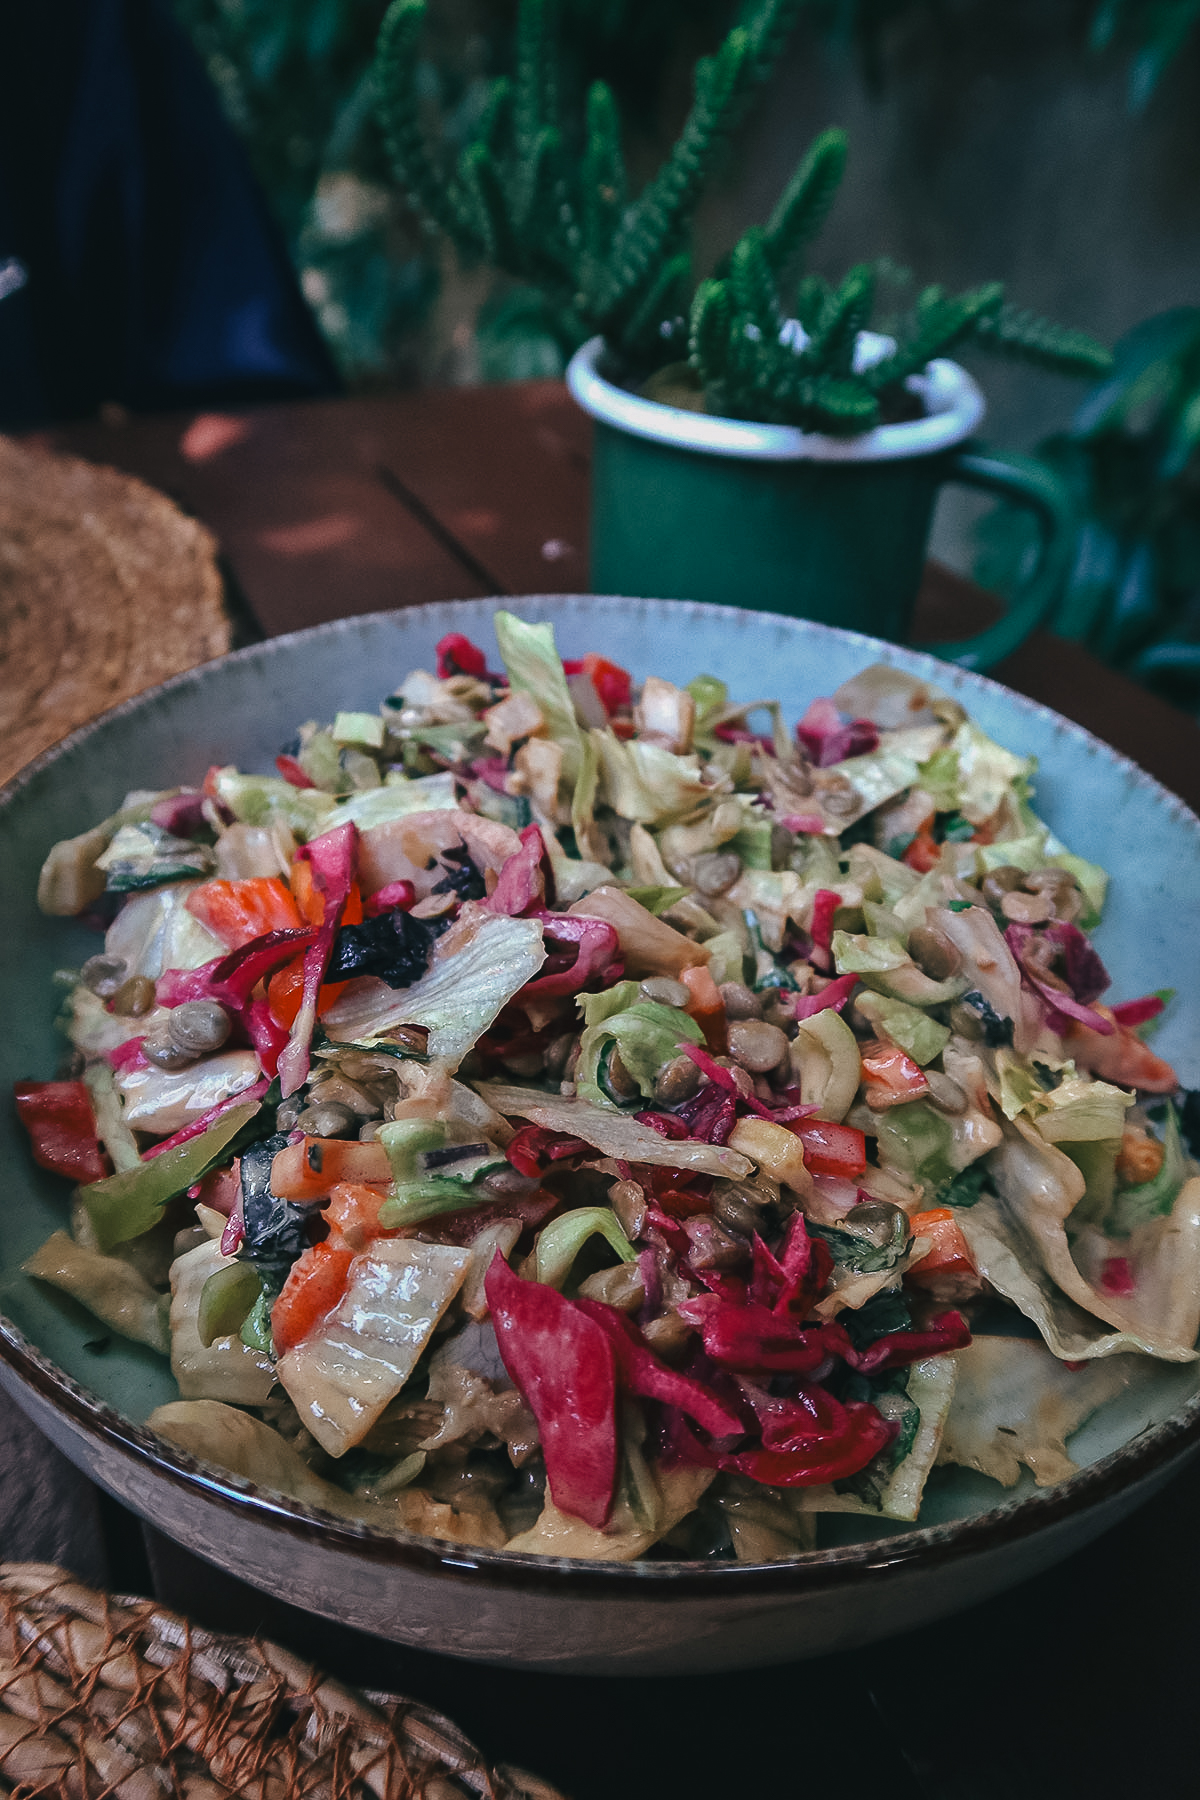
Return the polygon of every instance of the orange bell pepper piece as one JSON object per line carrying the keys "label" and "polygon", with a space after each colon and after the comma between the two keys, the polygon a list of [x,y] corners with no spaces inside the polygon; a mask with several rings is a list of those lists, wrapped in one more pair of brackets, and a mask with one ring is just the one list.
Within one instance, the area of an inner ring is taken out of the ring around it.
{"label": "orange bell pepper piece", "polygon": [[390,1184],[391,1171],[383,1145],[375,1141],[336,1140],[307,1137],[301,1141],[288,1145],[277,1153],[272,1161],[271,1192],[281,1199],[308,1202],[329,1196],[337,1183]]}
{"label": "orange bell pepper piece", "polygon": [[702,1030],[708,1050],[715,1055],[724,1054],[727,1048],[727,1026],[724,1001],[706,964],[695,964],[682,971],[679,977],[692,995],[686,1010]]}
{"label": "orange bell pepper piece", "polygon": [[899,1046],[887,1041],[878,1040],[861,1048],[861,1058],[866,1100],[871,1108],[878,1111],[921,1097],[928,1092],[928,1083],[922,1069]]}
{"label": "orange bell pepper piece", "polygon": [[951,1209],[942,1207],[916,1213],[909,1220],[913,1236],[932,1240],[930,1250],[907,1271],[907,1278],[921,1283],[948,1275],[977,1277],[978,1272],[965,1237]]}
{"label": "orange bell pepper piece", "polygon": [[186,901],[187,909],[229,949],[235,949],[273,931],[302,929],[304,922],[286,885],[277,877],[257,877],[237,880],[214,879],[204,883],[189,894]]}
{"label": "orange bell pepper piece", "polygon": [[271,1328],[276,1354],[282,1355],[305,1339],[339,1302],[345,1293],[355,1252],[326,1240],[311,1246],[301,1254],[290,1270],[285,1284],[272,1309]]}
{"label": "orange bell pepper piece", "polygon": [[[300,956],[286,964],[271,977],[267,987],[267,999],[273,1017],[280,1026],[290,1031],[302,1004],[304,979],[304,957]],[[343,982],[323,983],[319,990],[317,1011],[319,1016],[334,1003],[347,984]]]}

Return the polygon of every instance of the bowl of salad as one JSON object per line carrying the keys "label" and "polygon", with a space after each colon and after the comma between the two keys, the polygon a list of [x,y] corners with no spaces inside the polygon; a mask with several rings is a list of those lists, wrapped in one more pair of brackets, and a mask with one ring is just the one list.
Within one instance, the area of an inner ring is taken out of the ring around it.
{"label": "bowl of salad", "polygon": [[682,603],[564,596],[444,605],[349,620],[237,652],[120,707],[28,768],[4,793],[4,1060],[11,1085],[0,1382],[71,1459],[188,1548],[250,1582],[359,1629],[451,1654],[582,1673],[719,1669],[844,1648],[943,1614],[1035,1573],[1121,1518],[1171,1475],[1200,1440],[1199,1014],[1190,984],[1200,879],[1200,822],[1168,792],[1082,730],[984,678],[823,625]]}

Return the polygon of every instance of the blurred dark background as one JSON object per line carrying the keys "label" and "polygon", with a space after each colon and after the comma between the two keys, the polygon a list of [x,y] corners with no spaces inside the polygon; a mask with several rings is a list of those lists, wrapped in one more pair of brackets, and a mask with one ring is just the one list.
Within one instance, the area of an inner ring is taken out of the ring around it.
{"label": "blurred dark background", "polygon": [[[389,176],[374,112],[370,60],[386,0],[64,0],[36,8],[8,4],[0,69],[0,426],[13,428],[97,415],[559,375],[564,355],[524,291],[424,234]],[[989,359],[987,436],[1014,449],[1039,445],[1074,483],[1086,523],[1075,576],[1104,590],[1090,647],[1189,707],[1200,706],[1200,113],[1200,0],[807,0],[782,64],[726,158],[698,216],[695,265],[701,273],[771,206],[804,145],[831,122],[850,130],[849,172],[812,264],[832,276],[863,257],[886,259],[900,286],[939,281],[952,291],[996,278],[1018,304],[1126,345],[1116,402],[1079,436],[1080,383]],[[692,69],[751,0],[560,0],[563,73],[568,88],[603,74],[617,90],[635,185],[659,166],[689,106]],[[516,0],[431,0],[418,88],[448,164],[477,127],[493,76],[512,65]],[[1001,512],[979,527],[977,503],[952,492],[940,507],[934,551],[1000,589],[1012,588],[1029,547],[1021,517]]]}

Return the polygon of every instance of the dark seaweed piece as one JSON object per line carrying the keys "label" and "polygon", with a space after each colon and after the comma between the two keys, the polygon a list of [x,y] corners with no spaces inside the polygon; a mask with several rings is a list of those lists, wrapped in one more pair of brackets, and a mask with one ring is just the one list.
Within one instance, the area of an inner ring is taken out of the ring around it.
{"label": "dark seaweed piece", "polygon": [[912,1330],[912,1316],[907,1299],[900,1290],[884,1290],[869,1299],[858,1309],[846,1308],[839,1317],[857,1350],[864,1350],[879,1338],[894,1332]]}
{"label": "dark seaweed piece", "polygon": [[999,1015],[980,991],[972,990],[962,996],[961,1003],[976,1015],[982,1028],[984,1041],[989,1048],[1011,1047],[1014,1035],[1014,1023],[1012,1019]]}
{"label": "dark seaweed piece", "polygon": [[1182,1090],[1182,1098],[1177,1110],[1177,1115],[1180,1131],[1190,1153],[1195,1157],[1200,1158],[1200,1089]]}
{"label": "dark seaweed piece", "polygon": [[447,849],[441,856],[439,865],[446,871],[444,878],[431,889],[433,894],[454,894],[461,900],[482,900],[486,895],[486,886],[482,875],[472,861],[465,847]]}
{"label": "dark seaweed piece", "polygon": [[325,977],[327,983],[359,976],[375,976],[394,989],[409,987],[424,974],[428,966],[434,941],[446,927],[448,920],[419,920],[408,913],[393,911],[355,925],[342,927],[338,933]]}
{"label": "dark seaweed piece", "polygon": [[248,1146],[242,1153],[240,1163],[244,1236],[237,1258],[253,1265],[260,1277],[264,1294],[274,1299],[282,1289],[289,1270],[309,1244],[308,1223],[313,1208],[278,1198],[271,1190],[270,1179],[274,1156],[288,1144],[288,1134],[280,1133]]}

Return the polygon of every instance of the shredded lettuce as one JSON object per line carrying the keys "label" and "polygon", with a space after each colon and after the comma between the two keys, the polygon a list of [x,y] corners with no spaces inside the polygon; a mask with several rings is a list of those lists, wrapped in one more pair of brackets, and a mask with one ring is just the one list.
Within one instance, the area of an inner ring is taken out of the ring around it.
{"label": "shredded lettuce", "polygon": [[[362,1042],[384,1037],[402,1023],[423,1026],[429,1031],[428,1054],[454,1069],[496,1017],[504,1005],[538,972],[546,958],[539,921],[478,912],[473,935],[450,954],[438,954],[425,975],[408,989],[394,990],[372,976],[356,979],[322,1017],[329,1036],[342,1041]],[[442,940],[441,951],[448,946],[449,938]]]}
{"label": "shredded lettuce", "polygon": [[924,1067],[933,1062],[943,1051],[951,1035],[949,1028],[934,1019],[927,1013],[902,1001],[869,992],[859,992],[855,1003],[858,1011],[871,1021],[883,1036],[898,1046],[919,1065]]}
{"label": "shredded lettuce", "polygon": [[610,1208],[595,1206],[575,1209],[560,1216],[542,1229],[537,1242],[535,1279],[561,1290],[585,1242],[597,1234],[607,1242],[621,1262],[634,1262],[638,1255]]}
{"label": "shredded lettuce", "polygon": [[682,1043],[704,1044],[702,1029],[682,1010],[650,1001],[637,1001],[588,1025],[581,1037],[580,1057],[576,1073],[577,1092],[582,1099],[600,1107],[616,1109],[614,1101],[600,1083],[601,1061],[609,1047],[614,1045],[626,1070],[636,1081],[643,1097],[652,1098],[656,1075],[665,1063],[678,1054]]}

